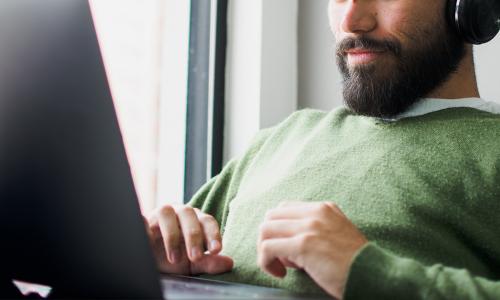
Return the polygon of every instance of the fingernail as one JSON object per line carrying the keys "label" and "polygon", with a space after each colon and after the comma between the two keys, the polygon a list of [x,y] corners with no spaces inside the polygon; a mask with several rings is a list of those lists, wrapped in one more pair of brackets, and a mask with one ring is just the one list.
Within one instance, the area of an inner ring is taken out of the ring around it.
{"label": "fingernail", "polygon": [[210,243],[210,251],[217,251],[215,250],[219,249],[220,243],[216,240],[212,240]]}
{"label": "fingernail", "polygon": [[171,263],[179,263],[181,260],[181,254],[179,249],[176,249],[171,252]]}
{"label": "fingernail", "polygon": [[191,258],[193,259],[197,259],[202,256],[201,250],[197,247],[192,247],[191,252]]}

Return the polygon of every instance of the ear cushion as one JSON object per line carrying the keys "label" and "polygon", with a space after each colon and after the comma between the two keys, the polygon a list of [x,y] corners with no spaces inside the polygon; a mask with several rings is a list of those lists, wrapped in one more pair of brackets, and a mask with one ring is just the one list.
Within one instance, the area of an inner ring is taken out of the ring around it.
{"label": "ear cushion", "polygon": [[449,0],[447,11],[449,21],[463,39],[467,42],[474,44],[480,44],[488,42],[496,36],[500,29],[500,0]]}

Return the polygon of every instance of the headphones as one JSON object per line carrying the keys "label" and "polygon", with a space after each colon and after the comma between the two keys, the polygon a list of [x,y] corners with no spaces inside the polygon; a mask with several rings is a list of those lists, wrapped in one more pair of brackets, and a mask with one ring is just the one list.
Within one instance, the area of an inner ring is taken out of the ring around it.
{"label": "headphones", "polygon": [[466,42],[477,45],[485,43],[493,39],[500,30],[500,0],[447,0],[447,17],[448,21],[456,31]]}

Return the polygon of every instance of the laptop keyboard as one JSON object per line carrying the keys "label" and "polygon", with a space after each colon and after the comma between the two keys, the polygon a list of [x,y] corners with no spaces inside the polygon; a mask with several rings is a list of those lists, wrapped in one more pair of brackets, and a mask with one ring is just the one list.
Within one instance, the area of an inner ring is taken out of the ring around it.
{"label": "laptop keyboard", "polygon": [[210,296],[228,296],[240,298],[259,298],[262,296],[257,293],[252,293],[247,290],[241,288],[229,286],[223,286],[207,284],[203,284],[186,282],[171,282],[166,289],[167,295],[169,294],[169,290],[176,294],[194,294]]}
{"label": "laptop keyboard", "polygon": [[162,279],[164,295],[166,299],[249,299],[297,299],[332,299],[327,297],[306,297],[292,294],[282,290],[270,288],[241,284],[199,280],[185,277],[175,277],[169,276]]}

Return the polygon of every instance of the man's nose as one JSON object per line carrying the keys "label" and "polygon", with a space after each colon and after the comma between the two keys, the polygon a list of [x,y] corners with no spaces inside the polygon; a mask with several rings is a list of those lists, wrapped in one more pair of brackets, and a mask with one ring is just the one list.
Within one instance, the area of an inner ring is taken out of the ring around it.
{"label": "man's nose", "polygon": [[377,25],[376,12],[374,11],[373,0],[346,0],[341,25],[341,29],[346,33],[350,33],[361,34],[369,32],[375,29]]}

